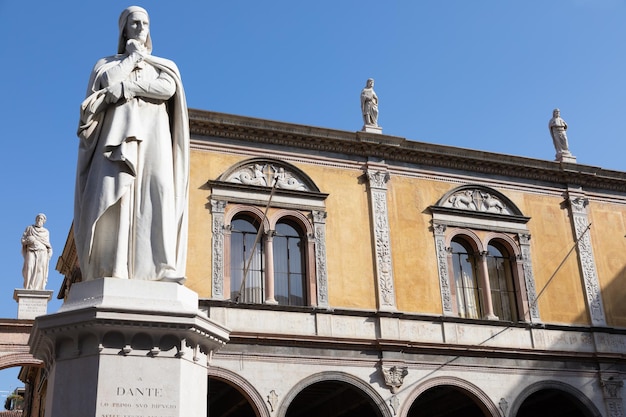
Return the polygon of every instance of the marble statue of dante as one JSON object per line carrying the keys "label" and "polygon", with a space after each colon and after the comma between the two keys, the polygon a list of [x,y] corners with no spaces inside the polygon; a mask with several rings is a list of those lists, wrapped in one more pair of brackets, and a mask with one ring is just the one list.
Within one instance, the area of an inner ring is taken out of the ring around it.
{"label": "marble statue of dante", "polygon": [[370,78],[366,81],[366,85],[361,92],[360,99],[363,118],[365,125],[374,126],[378,126],[378,98],[373,88],[374,86],[374,79]]}
{"label": "marble statue of dante", "polygon": [[568,145],[568,141],[566,133],[567,128],[567,124],[560,116],[560,111],[558,108],[553,110],[553,116],[549,122],[549,128],[553,141],[556,152],[557,159],[561,156],[565,155],[567,156],[571,155]]}
{"label": "marble statue of dante", "polygon": [[119,40],[117,54],[101,59],[95,64],[88,84],[87,97],[81,105],[81,114],[78,132],[79,144],[74,219],[75,239],[83,281],[103,277],[114,277],[126,279],[184,281],[187,241],[187,216],[189,169],[189,131],[186,101],[179,71],[172,61],[151,55],[152,49],[148,14],[142,7],[132,6],[123,11],[119,19]]}
{"label": "marble statue of dante", "polygon": [[24,280],[24,288],[34,290],[44,290],[47,283],[49,267],[49,262],[52,256],[52,249],[49,238],[49,231],[43,226],[47,219],[45,214],[41,213],[36,216],[35,224],[27,227],[24,232],[21,239],[22,249],[22,254],[24,259],[24,263],[22,272]]}

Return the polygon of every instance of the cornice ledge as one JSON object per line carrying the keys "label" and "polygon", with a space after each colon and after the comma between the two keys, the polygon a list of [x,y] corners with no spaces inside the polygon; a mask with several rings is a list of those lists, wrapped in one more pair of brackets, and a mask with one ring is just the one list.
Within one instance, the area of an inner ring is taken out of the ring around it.
{"label": "cornice ledge", "polygon": [[[403,138],[379,134],[369,134],[365,132],[351,132],[247,117],[199,110],[189,109],[191,133],[201,136],[217,137],[312,150],[384,159],[389,163],[393,161],[465,171],[498,176],[514,177],[550,183],[575,184],[587,188],[594,188],[619,192],[626,192],[626,172],[608,170],[597,167],[578,164],[542,160],[523,157],[407,140]],[[195,137],[194,141],[200,143],[201,139]]]}

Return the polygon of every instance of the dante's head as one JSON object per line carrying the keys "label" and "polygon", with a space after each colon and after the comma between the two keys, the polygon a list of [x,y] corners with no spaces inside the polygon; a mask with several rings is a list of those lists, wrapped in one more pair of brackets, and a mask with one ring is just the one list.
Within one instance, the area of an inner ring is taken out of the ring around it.
{"label": "dante's head", "polygon": [[121,54],[125,52],[126,46],[126,42],[130,39],[135,39],[141,42],[150,54],[152,50],[152,43],[149,28],[149,17],[147,12],[144,8],[137,6],[130,6],[121,13],[118,24],[119,32],[118,53]]}

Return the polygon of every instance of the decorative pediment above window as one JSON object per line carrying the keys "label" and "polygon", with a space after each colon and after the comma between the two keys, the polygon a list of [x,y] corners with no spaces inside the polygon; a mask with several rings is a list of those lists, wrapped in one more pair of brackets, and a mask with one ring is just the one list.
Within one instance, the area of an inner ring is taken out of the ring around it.
{"label": "decorative pediment above window", "polygon": [[313,183],[305,174],[293,166],[284,162],[257,158],[257,159],[248,160],[241,164],[236,165],[220,176],[219,181],[253,186],[270,187],[274,186],[278,189],[300,191],[319,191]]}
{"label": "decorative pediment above window", "polygon": [[483,187],[477,187],[465,186],[460,187],[445,195],[437,204],[439,206],[448,207],[466,210],[504,214],[521,214],[517,208],[505,197],[496,191]]}
{"label": "decorative pediment above window", "polygon": [[482,229],[517,230],[523,225],[525,231],[525,225],[529,220],[514,203],[501,193],[491,188],[479,185],[466,185],[455,188],[447,193],[430,209],[433,214],[433,221],[437,223],[457,226],[478,228]]}
{"label": "decorative pediment above window", "polygon": [[271,199],[271,207],[304,210],[324,210],[324,202],[328,194],[322,193],[309,176],[295,166],[283,161],[266,158],[254,158],[237,163],[224,172],[215,180],[208,180],[207,185],[211,190],[211,199],[227,201],[231,203],[250,204],[265,207]]}

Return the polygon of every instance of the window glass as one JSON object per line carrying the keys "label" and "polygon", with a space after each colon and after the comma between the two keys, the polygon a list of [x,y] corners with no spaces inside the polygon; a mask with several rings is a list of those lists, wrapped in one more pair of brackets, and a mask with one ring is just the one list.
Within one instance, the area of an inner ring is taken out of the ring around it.
{"label": "window glass", "polygon": [[451,243],[453,267],[455,284],[457,306],[458,312],[460,317],[469,318],[481,318],[482,314],[482,310],[480,302],[480,297],[476,271],[476,260],[472,253],[469,246],[461,239],[454,238]]}
{"label": "window glass", "polygon": [[510,256],[504,247],[497,242],[493,242],[488,245],[487,263],[490,288],[494,314],[501,320],[514,321],[518,320],[515,292],[513,281],[512,266]]}
{"label": "window glass", "polygon": [[[237,217],[231,223],[231,299],[246,303],[262,303],[264,290],[264,274],[263,253],[261,239],[255,244],[257,238],[258,228],[250,218],[246,217]],[[245,284],[243,278],[245,273],[246,277]]]}
{"label": "window glass", "polygon": [[282,221],[276,224],[275,236],[273,240],[274,258],[274,284],[275,298],[280,305],[295,305],[300,306],[305,305],[306,300],[305,287],[304,250],[304,241],[297,225],[288,221]]}

